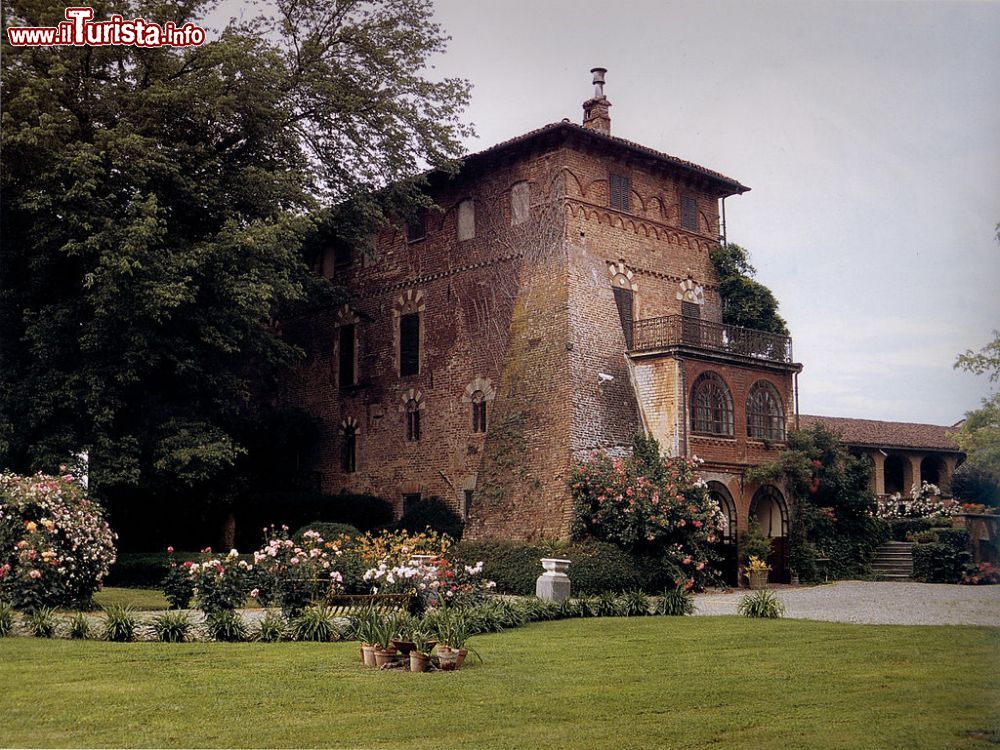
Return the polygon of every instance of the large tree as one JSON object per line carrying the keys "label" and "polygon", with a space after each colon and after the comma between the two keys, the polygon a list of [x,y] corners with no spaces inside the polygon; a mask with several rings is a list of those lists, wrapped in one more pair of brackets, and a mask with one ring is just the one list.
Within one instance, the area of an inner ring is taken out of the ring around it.
{"label": "large tree", "polygon": [[724,324],[744,327],[787,336],[789,332],[785,321],[778,312],[779,303],[771,290],[756,279],[756,270],[751,262],[749,251],[734,243],[712,250],[710,257],[719,281],[720,293],[722,300],[722,320]]}
{"label": "large tree", "polygon": [[[459,119],[469,93],[465,80],[428,78],[429,59],[443,50],[447,41],[425,0],[385,0],[381,2],[278,0],[255,19],[230,23],[214,40],[198,48],[71,47],[3,47],[2,189],[0,291],[0,466],[18,470],[53,469],[81,451],[89,451],[91,476],[98,489],[174,487],[189,493],[225,493],[251,434],[261,434],[261,392],[302,353],[282,339],[277,319],[332,294],[331,285],[310,275],[303,251],[323,231],[356,240],[389,216],[404,215],[422,200],[416,175],[428,166],[452,166],[468,129]],[[202,23],[214,4],[205,0],[95,2],[96,21],[118,12],[127,19]],[[3,4],[3,26],[54,25],[63,20],[64,2],[17,0]]]}
{"label": "large tree", "polygon": [[[967,455],[969,463],[989,473],[995,478],[1000,477],[1000,392],[996,392],[982,400],[982,407],[967,412],[963,421],[954,436],[960,447]],[[1000,331],[995,331],[993,340],[977,352],[969,350],[957,358],[955,367],[980,375],[987,375],[991,383],[996,383],[1000,378]]]}

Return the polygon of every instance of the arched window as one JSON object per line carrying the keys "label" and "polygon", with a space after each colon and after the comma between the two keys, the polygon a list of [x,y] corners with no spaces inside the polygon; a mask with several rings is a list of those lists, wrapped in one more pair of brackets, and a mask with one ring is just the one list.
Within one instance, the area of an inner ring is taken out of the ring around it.
{"label": "arched window", "polygon": [[785,416],[780,396],[774,386],[769,381],[759,380],[751,387],[747,400],[746,410],[747,416],[747,435],[752,438],[775,441],[783,441],[785,437]]}
{"label": "arched window", "polygon": [[420,438],[420,412],[417,400],[411,398],[406,404],[406,437],[407,441],[418,441]]}
{"label": "arched window", "polygon": [[712,372],[705,372],[697,378],[691,392],[691,430],[696,433],[729,436],[733,436],[733,406],[729,390],[722,378]]}
{"label": "arched window", "polygon": [[357,436],[358,430],[356,421],[351,417],[347,417],[341,424],[340,430],[341,440],[341,456],[341,470],[345,473],[353,473],[356,471],[357,443]]}
{"label": "arched window", "polygon": [[486,398],[483,390],[476,390],[471,396],[472,432],[477,433],[485,433],[487,430],[487,415]]}

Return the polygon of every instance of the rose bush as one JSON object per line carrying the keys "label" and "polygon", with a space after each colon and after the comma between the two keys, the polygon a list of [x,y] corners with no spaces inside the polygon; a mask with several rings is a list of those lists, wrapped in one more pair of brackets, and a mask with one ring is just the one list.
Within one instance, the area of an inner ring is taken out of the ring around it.
{"label": "rose bush", "polygon": [[102,508],[87,497],[84,488],[68,475],[58,477],[41,474],[27,476],[5,473],[0,475],[0,598],[21,609],[34,610],[43,607],[87,607],[115,559],[115,535],[109,527]]}
{"label": "rose bush", "polygon": [[301,534],[301,543],[297,543],[288,535],[288,526],[265,528],[265,534],[269,537],[263,547],[254,553],[254,564],[256,568],[254,596],[266,604],[269,599],[276,599],[287,617],[297,616],[308,605],[330,591],[336,591],[342,588],[344,577],[337,569],[336,563],[343,555],[343,539],[326,542],[318,531],[307,530]]}
{"label": "rose bush", "polygon": [[569,481],[575,504],[574,537],[590,537],[613,543],[634,554],[659,556],[676,571],[675,582],[688,588],[705,586],[718,574],[711,565],[715,558],[710,548],[717,540],[723,517],[720,507],[710,496],[697,470],[699,460],[661,456],[657,442],[640,437],[635,440],[632,455],[616,457],[600,450],[574,469]]}
{"label": "rose bush", "polygon": [[251,592],[251,578],[252,566],[244,560],[240,560],[238,551],[234,549],[224,556],[214,556],[210,547],[202,550],[202,558],[200,562],[186,561],[182,567],[187,568],[193,584],[193,593],[199,608],[208,615],[225,610],[232,610],[243,606]]}

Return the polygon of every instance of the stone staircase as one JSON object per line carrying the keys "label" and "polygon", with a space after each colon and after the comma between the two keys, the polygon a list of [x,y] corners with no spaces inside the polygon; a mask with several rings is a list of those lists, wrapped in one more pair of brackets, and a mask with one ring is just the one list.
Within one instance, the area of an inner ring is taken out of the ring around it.
{"label": "stone staircase", "polygon": [[913,568],[913,563],[911,550],[914,544],[908,542],[888,541],[879,547],[872,563],[872,570],[877,579],[889,581],[907,581],[911,579]]}

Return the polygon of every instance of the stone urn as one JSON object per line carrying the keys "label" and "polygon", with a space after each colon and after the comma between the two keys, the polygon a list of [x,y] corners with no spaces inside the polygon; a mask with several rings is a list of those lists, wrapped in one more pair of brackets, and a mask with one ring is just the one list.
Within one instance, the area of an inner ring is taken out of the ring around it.
{"label": "stone urn", "polygon": [[560,602],[570,598],[571,584],[567,572],[571,561],[567,559],[553,558],[542,558],[541,563],[544,571],[536,581],[536,596],[543,600]]}

